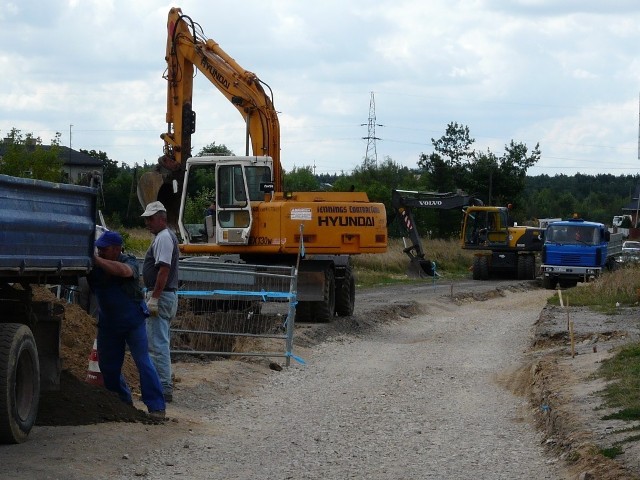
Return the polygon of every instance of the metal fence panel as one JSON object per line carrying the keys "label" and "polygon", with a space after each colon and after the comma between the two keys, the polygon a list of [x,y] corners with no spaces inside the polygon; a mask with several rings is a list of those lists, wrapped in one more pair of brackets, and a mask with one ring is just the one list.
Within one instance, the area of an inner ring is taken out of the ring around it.
{"label": "metal fence panel", "polygon": [[178,291],[179,305],[177,315],[171,326],[171,353],[176,354],[198,354],[203,355],[284,357],[288,366],[293,355],[293,338],[295,315],[297,273],[296,267],[232,264],[191,258],[180,263],[179,267],[180,287]]}

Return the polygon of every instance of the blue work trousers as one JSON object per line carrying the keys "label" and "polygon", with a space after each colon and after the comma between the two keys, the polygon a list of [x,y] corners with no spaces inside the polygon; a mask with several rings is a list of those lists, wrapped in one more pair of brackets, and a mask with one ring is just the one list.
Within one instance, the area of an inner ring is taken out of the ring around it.
{"label": "blue work trousers", "polygon": [[158,374],[151,360],[148,349],[148,343],[145,323],[141,322],[139,326],[124,330],[116,330],[98,327],[97,346],[99,367],[103,377],[105,387],[109,390],[117,393],[120,399],[125,403],[132,404],[131,392],[122,373],[126,344],[138,369],[143,404],[144,403],[150,412],[165,410],[165,403],[162,388]]}
{"label": "blue work trousers", "polygon": [[178,305],[178,297],[176,292],[164,291],[160,296],[158,300],[158,316],[149,316],[146,320],[147,335],[149,340],[149,353],[159,375],[164,394],[173,394],[172,369],[170,351],[170,326],[171,320],[176,316]]}

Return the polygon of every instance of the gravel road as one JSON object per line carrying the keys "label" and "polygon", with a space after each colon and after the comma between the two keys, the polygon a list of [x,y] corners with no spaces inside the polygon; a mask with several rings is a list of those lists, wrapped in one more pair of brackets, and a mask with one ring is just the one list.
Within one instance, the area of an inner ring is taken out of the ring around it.
{"label": "gravel road", "polygon": [[[358,334],[342,334],[300,351],[307,365],[294,365],[280,372],[266,372],[251,390],[207,411],[200,410],[198,425],[182,434],[172,433],[154,449],[125,455],[109,478],[196,479],[427,479],[567,479],[554,459],[546,456],[540,435],[530,423],[531,411],[526,398],[519,397],[499,385],[522,365],[532,328],[549,294],[543,290],[504,291],[503,295],[484,301],[453,302],[448,297],[423,291],[418,303],[421,313],[406,319],[389,311],[386,321]],[[145,427],[152,437],[163,436],[169,425]],[[126,451],[126,445],[118,445],[118,452]]]}
{"label": "gravel road", "polygon": [[325,324],[297,325],[295,354],[305,359],[306,365],[293,364],[279,372],[270,369],[267,360],[200,362],[181,361],[174,364],[178,380],[174,401],[168,408],[169,421],[159,425],[113,422],[85,425],[36,426],[25,444],[0,446],[0,478],[9,480],[164,479],[365,479],[566,479],[571,478],[543,448],[543,437],[531,424],[532,411],[527,399],[510,392],[517,391],[535,325],[549,292],[516,282],[459,282],[453,285],[424,283],[358,290],[355,316]]}

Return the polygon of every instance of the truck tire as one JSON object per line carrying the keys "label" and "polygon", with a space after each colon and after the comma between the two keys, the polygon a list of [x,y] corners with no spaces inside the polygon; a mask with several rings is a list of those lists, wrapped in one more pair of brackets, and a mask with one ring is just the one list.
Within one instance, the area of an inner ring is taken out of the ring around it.
{"label": "truck tire", "polygon": [[31,330],[25,325],[14,323],[2,323],[0,327],[0,443],[20,443],[25,441],[36,420],[40,393],[40,380],[39,363],[36,344]]}
{"label": "truck tire", "polygon": [[311,314],[314,322],[321,322],[325,323],[331,321],[335,315],[336,298],[335,285],[335,276],[332,268],[326,268],[325,272],[324,295],[324,300],[314,302],[310,302]]}
{"label": "truck tire", "polygon": [[352,269],[349,265],[345,270],[344,277],[343,279],[336,283],[335,308],[336,314],[339,316],[349,316],[353,315],[355,303],[355,280]]}
{"label": "truck tire", "polygon": [[576,280],[559,279],[559,286],[564,289],[568,288],[572,288],[577,286],[578,281]]}
{"label": "truck tire", "polygon": [[323,323],[330,322],[334,317],[336,313],[336,285],[334,272],[331,267],[327,267],[324,271],[323,300],[313,301],[298,301],[296,308],[296,321],[303,322],[316,322]]}
{"label": "truck tire", "polygon": [[516,270],[516,276],[518,280],[526,279],[526,267],[525,263],[526,257],[523,255],[518,255],[516,261],[517,261]]}
{"label": "truck tire", "polygon": [[556,288],[557,283],[557,279],[550,276],[544,276],[543,274],[542,280],[542,284],[544,289],[552,290]]}
{"label": "truck tire", "polygon": [[489,280],[489,266],[488,257],[485,255],[478,255],[474,256],[473,267],[473,280]]}
{"label": "truck tire", "polygon": [[535,255],[527,255],[525,258],[525,279],[531,280],[536,278],[536,268]]}

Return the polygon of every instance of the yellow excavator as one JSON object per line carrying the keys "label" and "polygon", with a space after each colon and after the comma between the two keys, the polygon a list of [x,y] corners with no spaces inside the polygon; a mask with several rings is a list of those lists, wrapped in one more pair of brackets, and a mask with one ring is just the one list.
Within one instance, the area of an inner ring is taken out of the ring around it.
{"label": "yellow excavator", "polygon": [[[302,242],[305,254],[299,265],[296,319],[310,321],[328,321],[336,315],[347,316],[353,313],[355,301],[355,281],[349,259],[351,255],[387,252],[386,214],[384,204],[370,202],[365,192],[283,192],[283,173],[280,161],[280,140],[279,123],[270,88],[253,73],[244,69],[214,41],[205,37],[200,26],[178,8],[172,8],[168,14],[166,51],[167,109],[166,117],[167,131],[160,136],[164,141],[164,150],[154,171],[144,174],[138,182],[138,197],[143,206],[158,199],[166,206],[170,223],[175,226],[181,240],[180,251],[186,255],[219,255],[236,254],[242,262],[265,265],[295,265]],[[191,137],[196,131],[196,115],[193,109],[193,78],[196,70],[205,76],[236,108],[246,123],[246,156],[191,156]],[[193,215],[204,191],[209,195],[210,212]]]}
{"label": "yellow excavator", "polygon": [[536,254],[542,250],[544,230],[536,227],[518,226],[511,219],[510,211],[512,206],[503,207],[499,206],[469,206],[464,209],[461,237],[462,248],[473,251],[474,255],[472,270],[473,279],[480,280],[486,280],[495,274],[505,274],[521,279],[534,279],[536,275]]}

